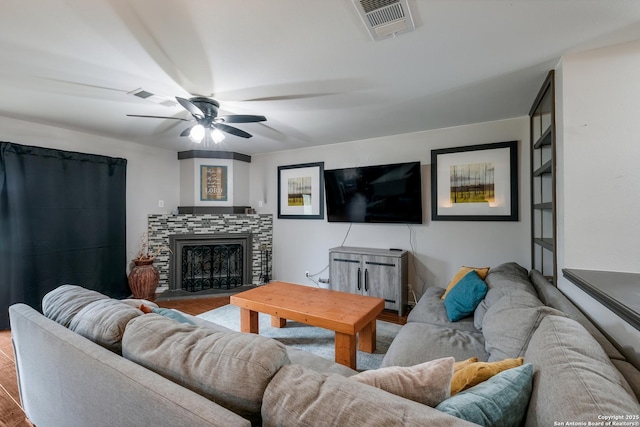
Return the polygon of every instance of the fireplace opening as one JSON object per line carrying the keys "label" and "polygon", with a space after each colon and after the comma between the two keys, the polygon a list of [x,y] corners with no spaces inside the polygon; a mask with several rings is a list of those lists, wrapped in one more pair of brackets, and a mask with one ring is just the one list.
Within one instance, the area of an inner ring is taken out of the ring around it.
{"label": "fireplace opening", "polygon": [[172,252],[170,258],[169,291],[183,291],[193,293],[202,293],[208,291],[225,291],[240,287],[251,283],[251,271],[252,257],[251,253],[252,243],[252,237],[250,233],[237,234],[229,233],[221,234],[182,234],[169,236],[169,241]]}
{"label": "fireplace opening", "polygon": [[222,244],[210,244],[206,245],[183,245],[181,256],[181,271],[182,280],[181,289],[190,292],[197,292],[207,289],[230,289],[244,284],[243,269],[243,245],[235,244],[228,245]]}

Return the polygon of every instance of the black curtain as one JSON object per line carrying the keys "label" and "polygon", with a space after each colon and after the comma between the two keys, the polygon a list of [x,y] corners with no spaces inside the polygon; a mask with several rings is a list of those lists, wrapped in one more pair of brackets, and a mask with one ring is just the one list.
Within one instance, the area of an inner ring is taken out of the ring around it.
{"label": "black curtain", "polygon": [[8,308],[12,303],[23,302],[41,311],[41,299],[49,291],[63,284],[76,284],[118,298],[129,295],[126,272],[126,159],[116,158],[0,142],[0,329],[9,329]]}

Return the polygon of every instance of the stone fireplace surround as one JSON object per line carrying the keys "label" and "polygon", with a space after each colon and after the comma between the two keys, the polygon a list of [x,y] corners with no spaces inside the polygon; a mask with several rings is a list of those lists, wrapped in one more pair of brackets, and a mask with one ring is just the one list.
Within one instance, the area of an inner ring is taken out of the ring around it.
{"label": "stone fireplace surround", "polygon": [[[261,273],[265,272],[266,266],[262,265],[261,249],[268,248],[272,253],[273,229],[273,218],[271,214],[149,214],[148,219],[148,233],[150,249],[154,250],[158,247],[170,247],[169,236],[181,234],[211,234],[222,233],[227,235],[236,233],[241,234],[249,233],[252,235],[251,264],[249,271],[251,282],[247,285],[258,285],[262,283]],[[169,269],[170,255],[167,251],[163,251],[156,259],[155,265],[160,273],[160,280],[157,292],[161,293],[169,290],[170,273]],[[272,260],[269,259],[268,271],[272,271]]]}

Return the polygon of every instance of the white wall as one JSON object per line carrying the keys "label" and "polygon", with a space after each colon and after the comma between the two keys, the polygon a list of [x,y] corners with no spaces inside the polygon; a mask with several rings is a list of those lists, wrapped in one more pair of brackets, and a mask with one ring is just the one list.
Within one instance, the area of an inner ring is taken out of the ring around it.
{"label": "white wall", "polygon": [[[168,150],[72,131],[8,118],[0,117],[0,140],[24,145],[28,145],[123,158],[127,158],[126,210],[127,214],[127,258],[132,258],[138,250],[141,235],[147,228],[147,215],[153,213],[169,213],[179,205],[179,163],[176,153]],[[159,200],[164,201],[164,207],[159,208]]]}
{"label": "white wall", "polygon": [[[410,263],[410,282],[419,294],[428,286],[445,286],[461,265],[482,266],[494,266],[507,261],[514,261],[530,269],[529,152],[528,117],[346,143],[253,156],[251,167],[251,206],[261,213],[274,214],[274,279],[314,286],[303,274],[307,270],[314,274],[328,266],[328,249],[341,245],[349,228],[349,223],[330,223],[325,220],[297,220],[277,218],[277,166],[324,161],[325,169],[414,161],[419,160],[422,164],[424,221],[422,225],[353,224],[344,245],[383,248],[401,248],[413,251],[414,257]],[[517,140],[519,145],[519,200],[520,220],[516,222],[486,222],[430,221],[430,154],[432,149]],[[328,279],[328,270],[319,276]],[[258,207],[261,200],[264,207]]]}
{"label": "white wall", "polygon": [[[640,41],[564,56],[556,73],[558,142],[558,269],[567,268],[629,272],[640,272],[640,164],[640,47]],[[625,347],[627,356],[640,362],[640,332],[632,327],[563,277],[559,277],[558,287],[587,312],[604,330]]]}

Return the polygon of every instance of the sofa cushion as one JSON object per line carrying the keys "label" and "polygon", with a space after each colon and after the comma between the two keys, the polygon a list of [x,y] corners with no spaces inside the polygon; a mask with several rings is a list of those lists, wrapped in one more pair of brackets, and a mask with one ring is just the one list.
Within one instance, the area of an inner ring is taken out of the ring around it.
{"label": "sofa cushion", "polygon": [[532,390],[532,383],[533,367],[530,363],[521,366],[503,371],[484,382],[477,385],[450,398],[438,405],[436,409],[465,420],[484,426],[518,426],[525,415]]}
{"label": "sofa cushion", "polygon": [[123,356],[169,379],[194,391],[254,422],[258,421],[264,392],[267,385],[282,366],[289,363],[286,349],[284,345],[272,339],[254,334],[215,331],[207,328],[178,322],[156,314],[147,314],[132,320],[126,328],[122,343]]}
{"label": "sofa cushion", "polygon": [[109,297],[98,292],[75,285],[66,284],[60,286],[49,292],[43,297],[42,304],[43,314],[50,319],[55,321],[63,326],[68,327],[75,315],[83,308],[91,302],[101,299],[108,299]]}
{"label": "sofa cushion", "polygon": [[536,295],[521,287],[514,285],[513,287],[503,286],[497,288],[489,289],[485,298],[478,306],[474,313],[474,326],[476,326],[478,330],[482,330],[483,327],[484,317],[491,306],[504,297],[509,297],[513,303],[520,307],[538,307],[544,305]]}
{"label": "sofa cushion", "polygon": [[489,288],[501,286],[502,282],[515,282],[531,286],[528,279],[528,271],[517,263],[513,262],[507,262],[494,267],[490,270],[485,279]]}
{"label": "sofa cushion", "polygon": [[430,426],[473,426],[432,408],[392,394],[380,389],[337,375],[321,374],[297,365],[288,365],[281,368],[266,388],[262,410],[262,425],[266,427],[275,426],[284,427],[365,426],[372,427],[405,426],[415,427]]}
{"label": "sofa cushion", "polygon": [[471,271],[476,271],[480,279],[484,280],[489,272],[490,267],[470,267],[462,266],[458,271],[451,280],[447,286],[444,293],[441,297],[443,301],[447,295],[456,284],[466,275]]}
{"label": "sofa cushion", "polygon": [[476,329],[480,331],[482,330],[482,326],[483,320],[487,310],[488,310],[488,306],[486,302],[486,296],[478,305],[474,313],[473,320],[473,324]]}
{"label": "sofa cushion", "polygon": [[337,363],[330,359],[319,356],[310,352],[289,346],[287,346],[287,351],[288,357],[291,363],[301,365],[319,373],[334,374],[338,374],[345,377],[350,377],[358,373],[358,371],[341,364]]}
{"label": "sofa cushion", "polygon": [[69,328],[75,332],[96,343],[120,355],[122,352],[122,346],[121,342],[126,326],[131,319],[143,315],[142,311],[120,301],[112,299],[100,299],[90,303],[80,310],[72,319]]}
{"label": "sofa cushion", "polygon": [[536,270],[531,270],[530,274],[530,278],[538,293],[539,297],[545,304],[561,311],[571,318],[577,321],[589,331],[589,332],[603,348],[609,357],[613,359],[625,360],[625,358],[621,353],[591,321],[555,286],[550,283],[543,275]]}
{"label": "sofa cushion", "polygon": [[602,422],[601,416],[625,414],[640,414],[640,405],[630,390],[629,385],[588,331],[573,319],[551,315],[544,318],[533,335],[525,355],[525,361],[534,365],[534,375],[533,390],[527,414],[527,426],[548,426],[560,420],[572,420],[588,423]]}
{"label": "sofa cushion", "polygon": [[520,366],[524,363],[524,358],[516,358],[492,362],[477,362],[467,363],[458,370],[454,370],[454,374],[451,383],[451,396],[487,380],[493,376],[505,370]]}
{"label": "sofa cushion", "polygon": [[537,292],[529,280],[528,271],[516,263],[510,262],[498,266],[491,269],[485,280],[488,290],[485,300],[488,308],[496,302],[503,296],[514,290],[521,290],[537,297]]}
{"label": "sofa cushion", "polygon": [[486,295],[487,289],[486,285],[474,270],[472,270],[464,276],[452,290],[445,296],[444,304],[449,320],[453,322],[460,320],[472,314],[478,305]]}
{"label": "sofa cushion", "polygon": [[473,318],[469,317],[461,319],[456,322],[451,322],[448,317],[444,304],[444,302],[441,298],[444,289],[436,287],[429,287],[424,293],[414,308],[409,313],[407,317],[407,322],[419,322],[433,324],[461,330],[473,331],[477,331],[473,323]]}
{"label": "sofa cushion", "polygon": [[636,398],[640,400],[640,371],[629,362],[617,359],[611,359],[611,361],[616,368],[624,376],[633,392],[636,396]]}
{"label": "sofa cushion", "polygon": [[479,360],[484,361],[488,359],[482,334],[478,332],[465,331],[423,323],[413,322],[403,326],[395,337],[381,363],[381,367],[392,366],[410,366],[445,357],[451,356],[458,360],[463,360],[477,356]]}
{"label": "sofa cushion", "polygon": [[453,373],[454,357],[447,357],[407,367],[394,366],[368,370],[353,376],[350,379],[382,389],[391,393],[417,402],[429,406],[434,407],[450,396],[451,384]]}
{"label": "sofa cushion", "polygon": [[514,291],[503,297],[489,308],[483,320],[483,332],[486,351],[490,354],[489,361],[495,361],[510,358],[522,357],[528,345],[530,338],[542,319],[549,314],[564,315],[557,310],[542,305],[539,300],[525,292],[519,291]]}

